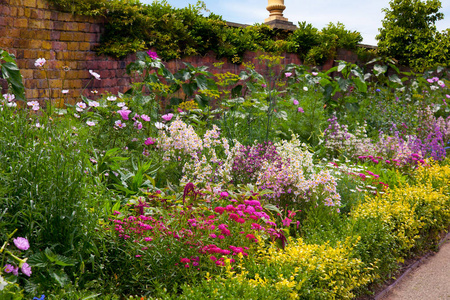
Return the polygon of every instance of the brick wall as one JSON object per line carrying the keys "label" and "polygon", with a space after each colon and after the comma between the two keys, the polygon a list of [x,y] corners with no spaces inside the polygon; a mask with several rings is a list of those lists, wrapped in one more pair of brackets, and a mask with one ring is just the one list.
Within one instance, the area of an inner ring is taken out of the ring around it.
{"label": "brick wall", "polygon": [[[94,49],[99,42],[103,29],[104,20],[100,18],[77,16],[67,13],[62,13],[51,7],[46,0],[0,0],[0,48],[16,55],[17,62],[23,76],[26,89],[26,96],[28,100],[42,100],[48,98],[50,92],[47,85],[51,86],[51,99],[62,99],[62,89],[68,89],[70,102],[75,101],[88,83],[88,87],[83,94],[88,95],[91,90],[96,90],[100,93],[112,93],[123,92],[127,90],[131,81],[125,71],[127,64],[135,59],[134,54],[122,59],[103,56],[96,56]],[[183,67],[182,61],[190,62],[193,66],[208,65],[211,72],[232,72],[237,73],[245,68],[241,65],[232,64],[223,59],[224,64],[220,70],[213,67],[213,63],[218,62],[213,53],[203,56],[188,57],[182,60],[174,60],[167,63],[168,68],[173,71]],[[256,58],[259,53],[246,53],[244,61],[253,63],[257,68],[259,72],[266,72],[266,67],[258,64]],[[46,67],[48,71],[48,82],[43,71],[33,65],[37,58],[43,58],[47,60]],[[300,60],[296,54],[285,54],[284,64],[294,63],[301,64]],[[88,70],[93,70],[101,75],[101,81],[93,80]],[[6,91],[4,80],[2,86],[2,92]],[[332,61],[325,66],[329,67],[333,65]],[[64,71],[65,67],[69,67],[69,71]]]}

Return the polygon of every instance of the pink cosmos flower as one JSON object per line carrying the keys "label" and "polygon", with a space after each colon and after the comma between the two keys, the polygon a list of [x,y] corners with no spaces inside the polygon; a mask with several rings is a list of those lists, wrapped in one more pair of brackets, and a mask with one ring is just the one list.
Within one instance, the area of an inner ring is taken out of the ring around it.
{"label": "pink cosmos flower", "polygon": [[173,117],[173,114],[171,113],[163,115],[162,114],[162,119],[166,121],[170,121]]}
{"label": "pink cosmos flower", "polygon": [[109,101],[113,101],[117,100],[117,97],[115,96],[108,96],[107,99]]}
{"label": "pink cosmos flower", "polygon": [[76,110],[80,112],[84,110],[86,108],[86,104],[83,102],[77,102],[76,105],[77,106]]}
{"label": "pink cosmos flower", "polygon": [[94,126],[97,124],[95,122],[91,121],[86,121],[86,124],[89,126]]}
{"label": "pink cosmos flower", "polygon": [[297,111],[300,113],[304,113],[304,111],[302,107],[298,107]]}
{"label": "pink cosmos flower", "polygon": [[289,77],[293,75],[292,74],[291,72],[286,72],[285,75],[286,79],[287,78]]}
{"label": "pink cosmos flower", "polygon": [[21,268],[22,274],[23,272],[26,276],[30,277],[32,273],[31,268],[27,263],[24,263]]}
{"label": "pink cosmos flower", "polygon": [[4,269],[5,273],[12,273],[15,269],[15,267],[10,264],[5,264]]}
{"label": "pink cosmos flower", "polygon": [[149,122],[150,121],[150,117],[147,115],[144,114],[139,117],[144,121]]}
{"label": "pink cosmos flower", "polygon": [[98,107],[99,106],[99,102],[95,101],[89,101],[88,104],[90,107]]}
{"label": "pink cosmos flower", "polygon": [[134,127],[138,130],[142,129],[143,126],[141,122],[140,121],[136,121],[134,124]]}
{"label": "pink cosmos flower", "polygon": [[131,110],[123,109],[119,110],[116,112],[119,113],[121,116],[123,120],[129,120],[129,115],[131,112]]}
{"label": "pink cosmos flower", "polygon": [[5,99],[6,100],[9,102],[11,102],[15,99],[15,95],[13,94],[3,94],[3,96]]}
{"label": "pink cosmos flower", "polygon": [[28,250],[30,246],[29,247],[29,243],[27,239],[22,237],[18,237],[14,239],[13,240],[13,241],[16,247],[21,250]]}
{"label": "pink cosmos flower", "polygon": [[220,196],[223,197],[228,197],[229,196],[228,192],[224,191],[220,193]]}
{"label": "pink cosmos flower", "polygon": [[313,76],[317,76],[318,74],[318,72],[313,72],[311,73]]}
{"label": "pink cosmos flower", "polygon": [[38,58],[35,62],[35,67],[43,67],[46,62],[45,58]]}
{"label": "pink cosmos flower", "polygon": [[294,105],[298,105],[299,103],[299,101],[295,99],[294,98],[293,103]]}
{"label": "pink cosmos flower", "polygon": [[115,120],[115,127],[119,128],[123,128],[126,127],[126,124],[121,122],[121,120],[117,120],[116,122]]}

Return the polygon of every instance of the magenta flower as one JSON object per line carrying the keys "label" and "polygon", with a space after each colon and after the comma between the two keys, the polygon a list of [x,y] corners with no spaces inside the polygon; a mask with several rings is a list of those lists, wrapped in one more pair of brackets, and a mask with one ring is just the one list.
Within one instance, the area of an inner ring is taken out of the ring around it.
{"label": "magenta flower", "polygon": [[223,197],[228,197],[229,196],[228,192],[224,191],[220,193],[220,196]]}
{"label": "magenta flower", "polygon": [[293,75],[292,74],[291,72],[286,72],[285,75],[286,79],[287,78],[289,77]]}
{"label": "magenta flower", "polygon": [[162,119],[166,121],[170,121],[173,117],[173,114],[171,113],[163,115],[162,114]]}
{"label": "magenta flower", "polygon": [[151,59],[157,59],[159,58],[156,52],[150,50],[146,53],[150,56]]}
{"label": "magenta flower", "polygon": [[129,115],[131,112],[130,110],[124,109],[126,110],[122,109],[120,110],[118,110],[117,113],[119,113],[121,116],[123,120],[129,120]]}
{"label": "magenta flower", "polygon": [[294,98],[293,103],[294,105],[298,105],[299,103],[299,101],[295,99]]}
{"label": "magenta flower", "polygon": [[21,268],[22,274],[23,272],[26,276],[30,277],[32,273],[31,268],[27,263],[24,263]]}
{"label": "magenta flower", "polygon": [[148,138],[147,139],[144,143],[144,144],[148,146],[153,144],[156,142],[150,137]]}
{"label": "magenta flower", "polygon": [[16,247],[21,250],[28,250],[30,246],[29,247],[29,243],[27,239],[22,237],[18,237],[18,238],[13,239],[13,241]]}
{"label": "magenta flower", "polygon": [[298,109],[297,109],[299,113],[304,113],[304,111],[302,107],[298,107]]}
{"label": "magenta flower", "polygon": [[288,218],[284,218],[286,219],[282,220],[282,224],[287,227],[290,226],[290,225],[292,221],[292,220]]}

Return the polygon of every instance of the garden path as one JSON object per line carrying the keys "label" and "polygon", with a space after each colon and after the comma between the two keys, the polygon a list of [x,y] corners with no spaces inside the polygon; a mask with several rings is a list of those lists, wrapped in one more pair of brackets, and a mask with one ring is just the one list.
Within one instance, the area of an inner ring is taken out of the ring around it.
{"label": "garden path", "polygon": [[443,241],[439,250],[436,254],[429,256],[419,263],[418,264],[415,269],[401,277],[394,286],[380,297],[376,297],[377,300],[450,300],[450,235],[449,233]]}

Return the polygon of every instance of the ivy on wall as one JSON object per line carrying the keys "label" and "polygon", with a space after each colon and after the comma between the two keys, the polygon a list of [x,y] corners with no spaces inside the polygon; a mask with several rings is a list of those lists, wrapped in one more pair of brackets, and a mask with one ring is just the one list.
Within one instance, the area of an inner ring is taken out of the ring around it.
{"label": "ivy on wall", "polygon": [[203,13],[208,12],[204,3],[200,1],[196,4],[180,9],[171,7],[166,1],[155,1],[150,4],[143,4],[135,0],[47,0],[61,10],[81,15],[103,17],[105,21],[105,31],[101,38],[100,45],[97,49],[97,53],[118,57],[123,57],[128,54],[154,47],[163,61],[193,55],[203,55],[210,51],[215,52],[218,58],[225,57],[234,63],[241,63],[244,52],[261,50],[272,53],[280,53],[285,52],[298,53],[305,63],[312,64],[320,64],[334,56],[337,48],[355,49],[357,44],[362,41],[362,37],[359,33],[346,30],[343,24],[330,24],[321,31],[315,28],[311,24],[299,23],[299,29],[293,32],[277,29],[272,29],[263,23],[245,27],[231,27],[218,15],[211,13],[204,17]]}

